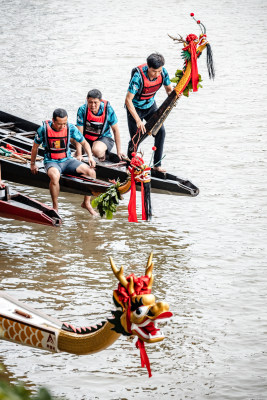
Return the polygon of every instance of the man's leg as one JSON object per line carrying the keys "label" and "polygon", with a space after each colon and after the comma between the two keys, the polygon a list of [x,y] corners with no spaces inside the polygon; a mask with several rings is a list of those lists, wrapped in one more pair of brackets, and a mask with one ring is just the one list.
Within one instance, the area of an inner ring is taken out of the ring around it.
{"label": "man's leg", "polygon": [[106,152],[107,148],[107,145],[101,141],[99,140],[95,140],[97,141],[93,142],[92,151],[93,155],[99,159],[99,161],[104,161],[105,159]]}
{"label": "man's leg", "polygon": [[59,170],[55,167],[50,167],[47,172],[47,174],[49,177],[50,178],[50,182],[49,187],[53,205],[53,207],[57,212],[58,210],[58,198],[60,189],[59,182],[60,178],[60,174]]}
{"label": "man's leg", "polygon": [[[154,165],[156,166],[153,168],[161,172],[167,172],[161,166],[161,160],[163,156],[163,152],[165,137],[165,129],[163,124],[161,127],[154,138],[154,144],[156,148],[154,155]],[[150,108],[144,118],[147,122],[151,117],[157,110],[158,108],[156,102],[154,102],[152,106]]]}
{"label": "man's leg", "polygon": [[154,165],[156,166],[153,168],[161,172],[167,172],[161,166],[161,160],[163,156],[163,150],[165,138],[165,129],[163,125],[162,126],[158,132],[155,137],[155,147],[157,148],[154,154]]}
{"label": "man's leg", "polygon": [[[137,132],[137,127],[135,119],[132,116],[128,110],[129,109],[126,109],[127,115],[128,128],[129,132],[131,138],[128,144],[128,148],[127,155],[130,160],[132,158],[131,154],[134,150],[137,151],[138,145],[138,143],[136,148],[134,148],[134,143],[133,145],[132,139],[135,135]],[[139,109],[136,108],[136,111],[139,116],[140,116],[141,120],[143,119]]]}
{"label": "man's leg", "polygon": [[[88,165],[84,163],[81,163],[76,169],[76,171],[77,173],[87,175],[93,178],[96,178],[96,175],[95,170]],[[81,207],[87,209],[91,215],[97,216],[98,215],[91,205],[91,196],[84,196],[84,200],[82,204],[81,203]]]}

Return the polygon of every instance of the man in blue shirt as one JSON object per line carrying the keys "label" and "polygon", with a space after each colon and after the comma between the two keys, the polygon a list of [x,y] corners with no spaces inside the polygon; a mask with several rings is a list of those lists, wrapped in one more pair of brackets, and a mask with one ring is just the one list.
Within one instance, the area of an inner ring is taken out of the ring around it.
{"label": "man in blue shirt", "polygon": [[[78,128],[92,148],[92,153],[100,160],[105,160],[106,152],[109,153],[114,145],[114,139],[113,141],[111,130],[113,131],[115,141],[117,150],[117,155],[122,160],[123,154],[121,151],[121,147],[120,134],[118,126],[118,121],[115,113],[109,102],[102,99],[102,94],[97,88],[92,90],[87,93],[87,103],[78,108],[77,117],[77,126]],[[78,160],[82,159],[81,145],[77,144],[75,149],[77,149],[76,156]]]}
{"label": "man in blue shirt", "polygon": [[[96,165],[93,159],[90,147],[77,128],[73,125],[68,123],[68,116],[66,110],[59,108],[54,111],[52,121],[45,121],[42,126],[38,128],[34,141],[31,154],[31,171],[34,175],[38,173],[38,168],[35,162],[38,151],[38,147],[42,144],[45,150],[44,161],[44,167],[50,179],[49,187],[53,205],[53,208],[58,212],[58,197],[60,189],[59,182],[61,174],[67,174],[72,175],[76,173],[88,175],[94,178],[96,177],[95,170],[92,168]],[[89,165],[88,165],[71,157],[71,151],[69,147],[70,140],[74,140],[82,145],[88,155],[88,161]],[[81,206],[89,211],[93,215],[97,215],[90,202],[90,196],[85,196]]]}
{"label": "man in blue shirt", "polygon": [[[133,70],[132,76],[126,97],[125,103],[127,110],[128,127],[131,138],[133,138],[138,131],[142,133],[146,132],[145,126],[143,120],[148,121],[158,108],[155,101],[155,97],[156,93],[160,88],[163,85],[168,96],[172,92],[173,88],[170,81],[168,73],[164,67],[165,61],[163,55],[156,53],[152,53],[147,59],[147,63],[139,66]],[[154,155],[154,159],[155,169],[161,172],[166,172],[161,166],[161,162],[165,137],[165,130],[163,124],[155,137],[155,145],[156,149]],[[128,147],[128,157],[131,158],[131,152],[132,142],[130,139]]]}

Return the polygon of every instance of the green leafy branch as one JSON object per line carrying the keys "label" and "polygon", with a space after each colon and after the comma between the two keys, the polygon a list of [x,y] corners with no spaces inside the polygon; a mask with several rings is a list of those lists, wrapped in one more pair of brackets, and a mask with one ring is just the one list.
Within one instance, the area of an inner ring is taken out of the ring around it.
{"label": "green leafy branch", "polygon": [[38,393],[36,395],[32,395],[29,390],[26,389],[22,384],[12,385],[11,385],[6,382],[4,382],[0,381],[0,399],[3,400],[52,400],[56,398],[51,396],[51,395],[46,388],[40,388],[38,389]]}
{"label": "green leafy branch", "polygon": [[122,198],[118,189],[120,185],[120,181],[118,180],[115,184],[111,186],[108,190],[92,200],[91,204],[93,208],[97,208],[98,212],[102,218],[105,214],[107,219],[112,219],[113,217],[113,213],[117,212],[117,207],[119,203],[119,202]]}
{"label": "green leafy branch", "polygon": [[[171,79],[171,82],[178,84],[178,83],[181,79],[183,77],[184,73],[183,71],[178,69],[175,74],[175,77]],[[191,78],[188,84],[184,90],[183,93],[184,96],[189,97],[189,92],[192,92],[193,88],[192,85],[192,81]],[[199,81],[197,86],[198,88],[202,88],[203,86],[199,83],[202,82],[202,79],[200,74],[198,74]]]}

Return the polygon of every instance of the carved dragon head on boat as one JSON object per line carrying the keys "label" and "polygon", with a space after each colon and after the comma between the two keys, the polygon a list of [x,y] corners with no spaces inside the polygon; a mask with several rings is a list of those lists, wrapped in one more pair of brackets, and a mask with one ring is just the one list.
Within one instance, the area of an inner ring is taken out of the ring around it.
{"label": "carved dragon head on boat", "polygon": [[119,281],[118,289],[113,292],[113,298],[118,310],[112,313],[116,320],[114,330],[125,335],[135,335],[141,340],[148,343],[155,343],[164,339],[163,333],[158,329],[157,324],[172,316],[172,314],[169,310],[169,305],[165,302],[156,302],[155,297],[151,292],[153,281],[153,276],[152,272],[153,268],[152,253],[151,253],[148,260],[146,268],[145,275],[138,278],[133,274],[125,278],[122,267],[118,270],[110,256],[110,261],[113,272]]}
{"label": "carved dragon head on boat", "polygon": [[196,20],[193,13],[190,13],[191,16],[197,23],[200,27],[201,33],[199,36],[192,34],[187,35],[185,40],[180,34],[178,39],[170,35],[168,36],[175,41],[183,44],[182,55],[183,60],[184,58],[184,65],[183,70],[177,70],[176,75],[177,76],[170,81],[178,83],[174,89],[177,95],[184,93],[188,97],[188,91],[192,89],[194,92],[198,90],[198,86],[201,79],[200,75],[198,73],[197,60],[200,56],[206,47],[207,53],[207,65],[209,77],[210,79],[214,79],[215,73],[213,61],[213,57],[211,47],[207,39],[206,28],[200,20]]}
{"label": "carved dragon head on boat", "polygon": [[173,315],[169,310],[169,305],[165,302],[156,302],[155,297],[151,292],[153,281],[153,276],[152,272],[153,268],[152,253],[151,253],[148,260],[146,268],[145,275],[138,278],[133,274],[125,277],[122,266],[118,271],[115,264],[110,256],[110,261],[113,272],[119,281],[118,289],[113,292],[113,299],[117,309],[113,314],[113,318],[108,321],[114,324],[113,330],[124,335],[129,336],[133,335],[138,337],[135,347],[140,348],[141,366],[147,368],[149,377],[152,376],[148,357],[146,353],[144,342],[149,343],[154,343],[164,340],[164,335],[157,326],[158,322],[162,322]]}

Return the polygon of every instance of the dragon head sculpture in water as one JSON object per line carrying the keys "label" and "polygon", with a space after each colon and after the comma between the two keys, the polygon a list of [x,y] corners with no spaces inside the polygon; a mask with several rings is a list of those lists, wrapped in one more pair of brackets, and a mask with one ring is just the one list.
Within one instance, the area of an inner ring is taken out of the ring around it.
{"label": "dragon head sculpture in water", "polygon": [[141,365],[147,367],[150,377],[151,373],[149,362],[145,349],[144,342],[153,343],[163,340],[164,336],[156,324],[172,316],[167,303],[163,302],[156,302],[154,296],[151,292],[153,280],[152,270],[153,266],[151,254],[148,260],[145,276],[138,278],[134,275],[124,276],[122,266],[118,271],[111,257],[110,261],[112,269],[119,282],[118,288],[114,292],[114,300],[117,310],[112,312],[112,317],[93,326],[75,327],[71,324],[64,323],[8,296],[5,291],[0,291],[0,339],[52,352],[66,352],[79,355],[92,354],[103,350],[113,344],[121,335],[138,337],[136,345],[140,350]]}
{"label": "dragon head sculpture in water", "polygon": [[163,333],[158,329],[157,324],[172,316],[172,314],[169,310],[169,305],[165,302],[156,302],[155,297],[151,292],[153,281],[152,269],[153,270],[152,254],[151,252],[146,268],[145,275],[138,278],[133,274],[125,278],[122,266],[118,271],[111,257],[110,260],[112,269],[119,282],[118,289],[113,292],[113,300],[118,310],[113,313],[115,321],[109,320],[115,325],[113,329],[119,333],[126,335],[136,335],[141,341],[149,343],[155,343],[164,339]]}
{"label": "dragon head sculpture in water", "polygon": [[141,364],[143,368],[145,365],[151,378],[150,363],[145,349],[144,342],[149,343],[154,343],[164,340],[164,335],[158,327],[158,322],[162,322],[173,315],[169,310],[169,305],[165,302],[156,302],[155,297],[151,292],[154,277],[152,273],[153,268],[152,253],[151,253],[147,263],[145,275],[138,278],[133,274],[125,278],[122,267],[118,270],[110,256],[110,261],[113,272],[119,281],[118,289],[113,292],[113,299],[117,309],[113,314],[113,319],[109,320],[114,326],[113,330],[124,335],[129,336],[133,335],[139,337],[135,346],[140,349]]}

